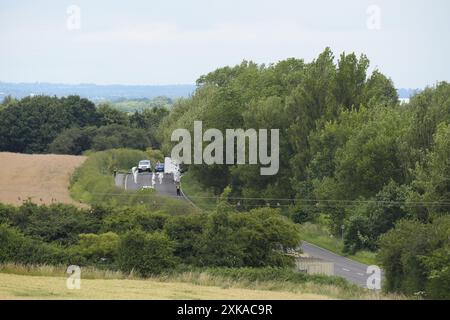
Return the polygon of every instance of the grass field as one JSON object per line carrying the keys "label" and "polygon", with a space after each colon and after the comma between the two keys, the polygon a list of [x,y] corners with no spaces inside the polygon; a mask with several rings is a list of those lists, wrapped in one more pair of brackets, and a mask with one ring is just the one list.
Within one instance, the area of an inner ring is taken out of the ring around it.
{"label": "grass field", "polygon": [[82,279],[80,289],[67,290],[65,277],[27,276],[23,275],[5,274],[0,273],[0,299],[236,299],[257,300],[272,299],[279,300],[306,299],[310,300],[329,299],[327,296],[315,294],[262,290],[256,290],[237,288],[226,288],[215,286],[209,286],[178,282],[163,282],[155,280],[128,280],[106,279]]}
{"label": "grass field", "polygon": [[365,299],[369,300],[390,299],[408,299],[400,295],[386,294],[336,282],[310,279],[306,281],[296,281],[293,276],[289,277],[285,273],[274,279],[270,275],[262,279],[257,279],[247,273],[237,272],[228,273],[221,269],[194,270],[171,274],[156,276],[145,280],[133,274],[126,274],[119,271],[103,270],[87,267],[81,269],[81,290],[70,290],[66,288],[66,267],[45,265],[37,266],[28,266],[13,264],[0,264],[0,299],[247,299],[251,300],[258,299]]}
{"label": "grass field", "polygon": [[40,204],[51,204],[53,202],[72,204],[80,204],[71,198],[68,188],[70,182],[70,178],[75,169],[85,161],[87,157],[79,156],[57,155],[31,155],[0,152],[0,203],[19,205],[29,198],[35,203]]}

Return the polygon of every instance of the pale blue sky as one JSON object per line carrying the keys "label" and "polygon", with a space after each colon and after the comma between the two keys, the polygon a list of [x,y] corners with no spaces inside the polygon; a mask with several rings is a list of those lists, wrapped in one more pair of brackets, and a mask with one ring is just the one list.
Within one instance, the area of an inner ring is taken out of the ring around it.
{"label": "pale blue sky", "polygon": [[[89,0],[54,1],[44,0],[0,0],[0,82],[27,82],[151,84],[193,83],[201,75],[218,67],[236,64],[245,59],[267,64],[291,57],[303,58],[308,61],[317,56],[326,46],[330,46],[336,55],[343,51],[367,54],[372,64],[393,79],[397,87],[423,87],[442,80],[450,81],[450,2],[446,0],[373,0],[309,1],[287,0],[268,1],[264,0],[216,1],[212,0],[168,1],[129,0],[125,1]],[[70,31],[66,26],[68,6],[73,4],[81,8],[81,29]],[[367,26],[367,7],[377,5],[381,10],[381,30],[370,30]]]}

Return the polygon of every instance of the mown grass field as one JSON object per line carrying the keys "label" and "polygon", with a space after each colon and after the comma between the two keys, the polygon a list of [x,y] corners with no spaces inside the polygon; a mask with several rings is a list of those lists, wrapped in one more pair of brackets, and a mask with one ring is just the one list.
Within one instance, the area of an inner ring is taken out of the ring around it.
{"label": "mown grass field", "polygon": [[62,277],[27,276],[23,275],[5,274],[0,274],[0,299],[245,299],[249,300],[270,299],[282,300],[303,299],[330,299],[327,296],[307,293],[258,290],[199,285],[180,282],[163,282],[155,280],[93,279],[82,279],[80,289],[69,290],[66,286],[66,278]]}

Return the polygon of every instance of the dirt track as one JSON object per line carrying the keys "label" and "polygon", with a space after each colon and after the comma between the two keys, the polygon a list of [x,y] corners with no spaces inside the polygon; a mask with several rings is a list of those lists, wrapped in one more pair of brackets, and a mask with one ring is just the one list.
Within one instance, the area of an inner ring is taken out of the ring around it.
{"label": "dirt track", "polygon": [[80,156],[56,155],[31,155],[0,152],[0,202],[10,204],[19,205],[25,200],[29,198],[35,203],[42,204],[49,204],[53,202],[76,204],[70,197],[68,189],[69,185],[70,177],[76,167],[80,166],[86,159],[86,157]]}

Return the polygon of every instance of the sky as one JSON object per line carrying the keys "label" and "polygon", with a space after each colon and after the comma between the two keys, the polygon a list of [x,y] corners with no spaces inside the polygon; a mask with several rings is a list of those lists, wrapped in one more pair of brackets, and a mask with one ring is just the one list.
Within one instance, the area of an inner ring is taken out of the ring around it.
{"label": "sky", "polygon": [[34,0],[0,0],[0,82],[30,82],[120,84],[191,84],[200,76],[220,67],[238,64],[244,59],[267,64],[292,57],[311,61],[327,47],[331,48],[337,58],[341,52],[365,53],[371,61],[371,70],[376,68],[391,78],[398,88],[422,88],[440,81],[450,81],[450,1],[446,0],[316,0],[312,1],[284,0],[271,1],[263,0],[181,0],[177,1],[131,0],[124,1],[90,0]]}

